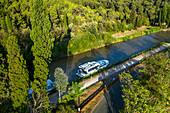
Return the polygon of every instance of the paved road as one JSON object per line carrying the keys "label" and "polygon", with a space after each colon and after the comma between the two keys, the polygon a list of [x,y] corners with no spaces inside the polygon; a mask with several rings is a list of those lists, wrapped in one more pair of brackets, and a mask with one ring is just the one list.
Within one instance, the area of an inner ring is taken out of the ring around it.
{"label": "paved road", "polygon": [[[118,79],[111,88],[100,101],[94,110],[93,113],[118,113],[120,109],[121,110],[123,107],[123,103],[124,105],[123,98],[120,96],[122,95],[122,91],[121,91],[122,89],[121,84]],[[139,74],[138,69],[135,70],[131,72],[131,75],[135,77],[133,78],[137,78],[134,76]]]}
{"label": "paved road", "polygon": [[109,76],[114,74],[115,73],[123,70],[136,64],[142,60],[144,58],[154,54],[163,50],[166,48],[168,48],[170,45],[170,43],[167,43],[165,46],[165,44],[162,46],[158,48],[154,49],[148,53],[143,55],[140,55],[134,58],[131,58],[133,59],[127,61],[112,68],[104,72],[93,78],[84,84],[84,87],[81,89],[84,89],[99,81],[100,81]]}
{"label": "paved road", "polygon": [[[81,88],[84,89],[94,84],[95,83],[100,81],[106,78],[107,77],[108,77],[120,71],[126,70],[125,69],[130,67],[133,66],[139,62],[144,58],[154,54],[155,53],[159,52],[169,47],[170,45],[170,43],[167,43],[163,45],[162,46],[155,49],[154,49],[146,54],[142,55],[140,55],[123,63],[116,66],[106,71],[91,79],[84,84],[84,87]],[[58,102],[58,96],[57,96],[54,98],[50,99],[50,104],[53,104]],[[114,77],[116,78],[119,76],[117,75]]]}

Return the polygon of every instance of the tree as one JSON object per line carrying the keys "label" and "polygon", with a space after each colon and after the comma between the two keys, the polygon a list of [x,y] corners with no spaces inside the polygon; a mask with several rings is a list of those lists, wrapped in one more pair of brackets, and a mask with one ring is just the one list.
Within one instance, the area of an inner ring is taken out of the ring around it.
{"label": "tree", "polygon": [[0,101],[2,101],[6,99],[6,97],[7,99],[9,95],[9,91],[7,87],[8,86],[7,79],[8,81],[7,76],[7,69],[5,69],[5,59],[1,53],[0,54]]}
{"label": "tree", "polygon": [[125,107],[123,112],[166,112],[167,110],[169,100],[168,98],[169,94],[170,94],[168,90],[169,86],[169,79],[170,79],[169,75],[170,71],[169,67],[170,65],[170,61],[168,52],[166,53],[161,53],[159,54],[145,59],[143,62],[145,66],[141,71],[143,75],[142,76],[140,75],[138,76],[138,80],[134,80],[130,74],[128,73],[121,73],[123,74],[119,75],[120,79],[120,81],[122,84],[123,91],[123,95],[122,96],[125,103]]}
{"label": "tree", "polygon": [[162,10],[160,8],[159,15],[159,24],[160,28],[162,24],[161,18],[161,14]]}
{"label": "tree", "polygon": [[166,22],[167,10],[166,6],[164,6],[162,12],[162,22],[165,23]]}
{"label": "tree", "polygon": [[119,27],[120,25],[119,29],[121,32],[125,32],[126,28],[124,27],[126,27],[124,22],[118,23],[120,24]]}
{"label": "tree", "polygon": [[76,82],[72,82],[72,87],[71,85],[69,92],[68,90],[68,95],[66,95],[67,101],[74,100],[76,100],[78,97],[80,95],[85,91],[80,89],[85,85],[81,85]]}
{"label": "tree", "polygon": [[67,11],[65,11],[64,14],[64,22],[65,32],[67,35],[68,29],[68,22]]}
{"label": "tree", "polygon": [[5,30],[3,31],[8,32],[7,26],[4,13],[2,13],[2,26],[1,27]]}
{"label": "tree", "polygon": [[120,79],[120,81],[123,85],[122,86],[123,90],[121,91],[123,91],[123,95],[122,96],[125,103],[124,113],[125,112],[148,112],[154,110],[154,107],[151,107],[150,104],[151,104],[150,101],[152,98],[150,98],[150,91],[149,91],[142,86],[139,81],[140,80],[133,80],[132,76],[130,74],[126,73],[121,73],[123,74],[119,75]]}
{"label": "tree", "polygon": [[46,87],[47,89],[47,79],[49,75],[48,65],[51,61],[51,57],[52,53],[51,51],[53,47],[53,40],[51,37],[51,22],[50,22],[48,13],[46,11],[46,6],[43,0],[34,0],[33,3],[31,14],[31,19],[32,29],[30,33],[31,40],[33,41],[34,45],[32,46],[32,50],[34,58],[33,65],[34,63],[34,76],[33,74],[34,81],[31,82],[31,84],[33,91],[32,95],[33,95],[35,99],[33,100],[34,102],[32,103],[38,103],[35,101],[41,100],[40,103],[41,104],[35,105],[37,104],[32,104],[33,112],[36,112],[38,109],[38,112],[43,112],[41,111],[48,112],[49,104],[49,98],[47,94]]}
{"label": "tree", "polygon": [[154,23],[158,23],[158,17],[157,19],[159,12],[158,13],[159,9],[156,5],[155,14],[155,18]]}
{"label": "tree", "polygon": [[63,93],[67,91],[66,90],[68,83],[68,77],[64,72],[62,69],[63,68],[56,68],[54,74],[54,78],[55,78],[54,82],[57,90],[58,90],[59,96],[59,99]]}
{"label": "tree", "polygon": [[141,27],[142,25],[142,20],[143,22],[142,15],[138,15],[136,21],[137,21],[136,24],[137,27]]}
{"label": "tree", "polygon": [[74,104],[72,103],[61,103],[56,105],[55,104],[55,108],[57,108],[57,109],[52,111],[52,112],[59,113],[76,113],[77,111],[77,110]]}
{"label": "tree", "polygon": [[9,84],[9,88],[11,91],[11,92],[10,96],[13,103],[14,108],[20,107],[25,105],[26,106],[25,104],[27,104],[27,100],[29,87],[29,76],[28,72],[26,68],[26,61],[24,60],[22,55],[20,54],[21,50],[20,50],[16,36],[12,35],[9,35],[6,45],[7,53],[8,70]]}
{"label": "tree", "polygon": [[129,19],[130,23],[132,23],[134,26],[135,28],[136,18],[136,9],[134,5],[130,14],[130,21]]}
{"label": "tree", "polygon": [[170,72],[169,65],[170,67],[170,60],[168,52],[164,53],[161,53],[148,58],[144,61],[145,66],[143,70],[140,71],[143,72],[143,77],[142,75],[143,81],[142,81],[147,87],[147,88],[153,91],[154,91],[155,95],[160,96],[162,96],[159,98],[168,98],[169,93],[170,94],[168,90],[169,86],[169,82],[170,78],[169,74]]}
{"label": "tree", "polygon": [[115,33],[119,31],[118,27],[116,23],[114,23],[114,31]]}
{"label": "tree", "polygon": [[167,17],[167,21],[166,19],[168,27],[170,27],[170,7],[168,7],[167,12],[168,12]]}
{"label": "tree", "polygon": [[8,29],[9,30],[12,32],[13,32],[13,27],[11,19],[9,16],[9,14],[7,14],[6,18]]}

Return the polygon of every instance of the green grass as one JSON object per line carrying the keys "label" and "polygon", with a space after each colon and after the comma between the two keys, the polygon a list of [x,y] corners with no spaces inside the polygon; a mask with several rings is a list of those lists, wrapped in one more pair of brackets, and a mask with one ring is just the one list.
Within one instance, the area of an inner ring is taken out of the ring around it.
{"label": "green grass", "polygon": [[165,42],[161,42],[160,44],[156,45],[151,48],[139,53],[132,56],[122,61],[120,61],[109,66],[99,70],[100,71],[98,71],[94,73],[84,77],[80,77],[76,80],[74,81],[81,82],[91,77],[96,76],[96,75],[105,71],[111,68],[124,62],[129,60],[130,59],[131,59],[142,54],[154,49],[155,48],[159,47],[164,44],[168,42],[170,42],[170,40],[169,40]]}
{"label": "green grass", "polygon": [[122,38],[116,38],[112,37],[112,33],[103,33],[95,35],[90,33],[82,33],[76,38],[72,39],[68,42],[56,42],[53,51],[52,59],[54,60],[61,57],[73,55],[85,52],[93,49],[97,49],[97,48],[112,44],[113,43],[115,43],[129,40],[133,38],[148,34],[160,31],[162,30],[158,27],[151,27],[150,29],[137,31],[137,32],[131,35],[126,36]]}

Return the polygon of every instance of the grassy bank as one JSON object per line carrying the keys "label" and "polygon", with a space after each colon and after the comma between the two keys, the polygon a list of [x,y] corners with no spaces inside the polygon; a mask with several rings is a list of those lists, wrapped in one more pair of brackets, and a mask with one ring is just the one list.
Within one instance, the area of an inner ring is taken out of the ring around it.
{"label": "grassy bank", "polygon": [[156,45],[149,49],[134,55],[122,61],[120,61],[116,63],[102,69],[101,69],[98,71],[92,74],[81,78],[80,76],[76,81],[78,82],[82,82],[85,81],[89,79],[93,76],[94,77],[98,75],[98,74],[108,70],[109,69],[124,62],[128,61],[128,60],[140,55],[145,53],[149,51],[154,49],[155,48],[159,47],[167,42],[169,43],[170,41],[169,39],[169,41],[163,42],[159,43],[161,44]]}
{"label": "grassy bank", "polygon": [[54,60],[61,57],[73,55],[85,52],[90,50],[99,48],[110,44],[119,42],[126,41],[133,38],[141,36],[152,33],[157,32],[162,30],[158,27],[151,27],[151,28],[143,30],[140,30],[134,33],[135,34],[128,35],[122,38],[118,38],[112,37],[112,34],[110,33],[103,33],[95,35],[90,33],[84,33],[84,35],[77,36],[79,37],[77,38],[71,39],[70,41],[66,42],[56,42],[53,51],[53,60]]}
{"label": "grassy bank", "polygon": [[[87,103],[87,105],[83,108],[81,112],[84,113],[89,112],[89,113],[93,111],[102,98],[111,88],[116,81],[114,81],[110,83],[106,88],[102,90],[91,100],[89,101],[91,102]],[[101,83],[99,82],[95,84],[92,85],[94,86],[87,88],[88,93],[89,92],[91,91],[95,92],[96,90],[93,89],[95,88],[91,89],[93,88],[91,87],[96,87],[97,90],[97,85],[99,87],[97,84]],[[127,72],[129,73],[135,69],[142,65],[143,61],[147,60],[145,59],[144,59],[141,64],[135,66],[130,68]],[[169,51],[170,47],[168,50],[165,51]],[[85,96],[83,95],[82,95],[80,96]],[[103,85],[102,83],[101,85]],[[87,96],[86,98],[88,98]]]}

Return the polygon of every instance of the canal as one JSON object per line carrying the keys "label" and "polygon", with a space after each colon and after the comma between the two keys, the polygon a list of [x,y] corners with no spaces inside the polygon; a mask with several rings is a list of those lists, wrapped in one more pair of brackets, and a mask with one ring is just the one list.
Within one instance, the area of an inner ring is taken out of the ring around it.
{"label": "canal", "polygon": [[[119,80],[118,81],[117,79],[108,91],[100,101],[95,108],[92,113],[119,113],[119,111],[123,109],[124,105],[124,100],[123,102],[122,94],[123,94],[121,85],[122,85]],[[139,70],[141,67],[137,68],[136,68],[132,71],[130,73],[134,80],[136,80],[138,75],[141,75],[141,71],[140,73]]]}
{"label": "canal", "polygon": [[78,66],[84,63],[91,61],[95,61],[105,59],[109,60],[110,64],[116,63],[120,61],[124,60],[130,57],[131,56],[148,49],[153,47],[153,46],[165,41],[170,40],[170,31],[161,31],[159,32],[143,36],[138,37],[127,41],[109,45],[109,46],[104,47],[90,51],[86,52],[76,55],[62,58],[58,59],[50,64],[49,68],[50,70],[50,75],[54,76],[54,72],[55,68],[60,67],[61,67],[68,76],[69,78],[69,82],[70,82],[77,79],[78,78],[75,74],[78,69]]}

